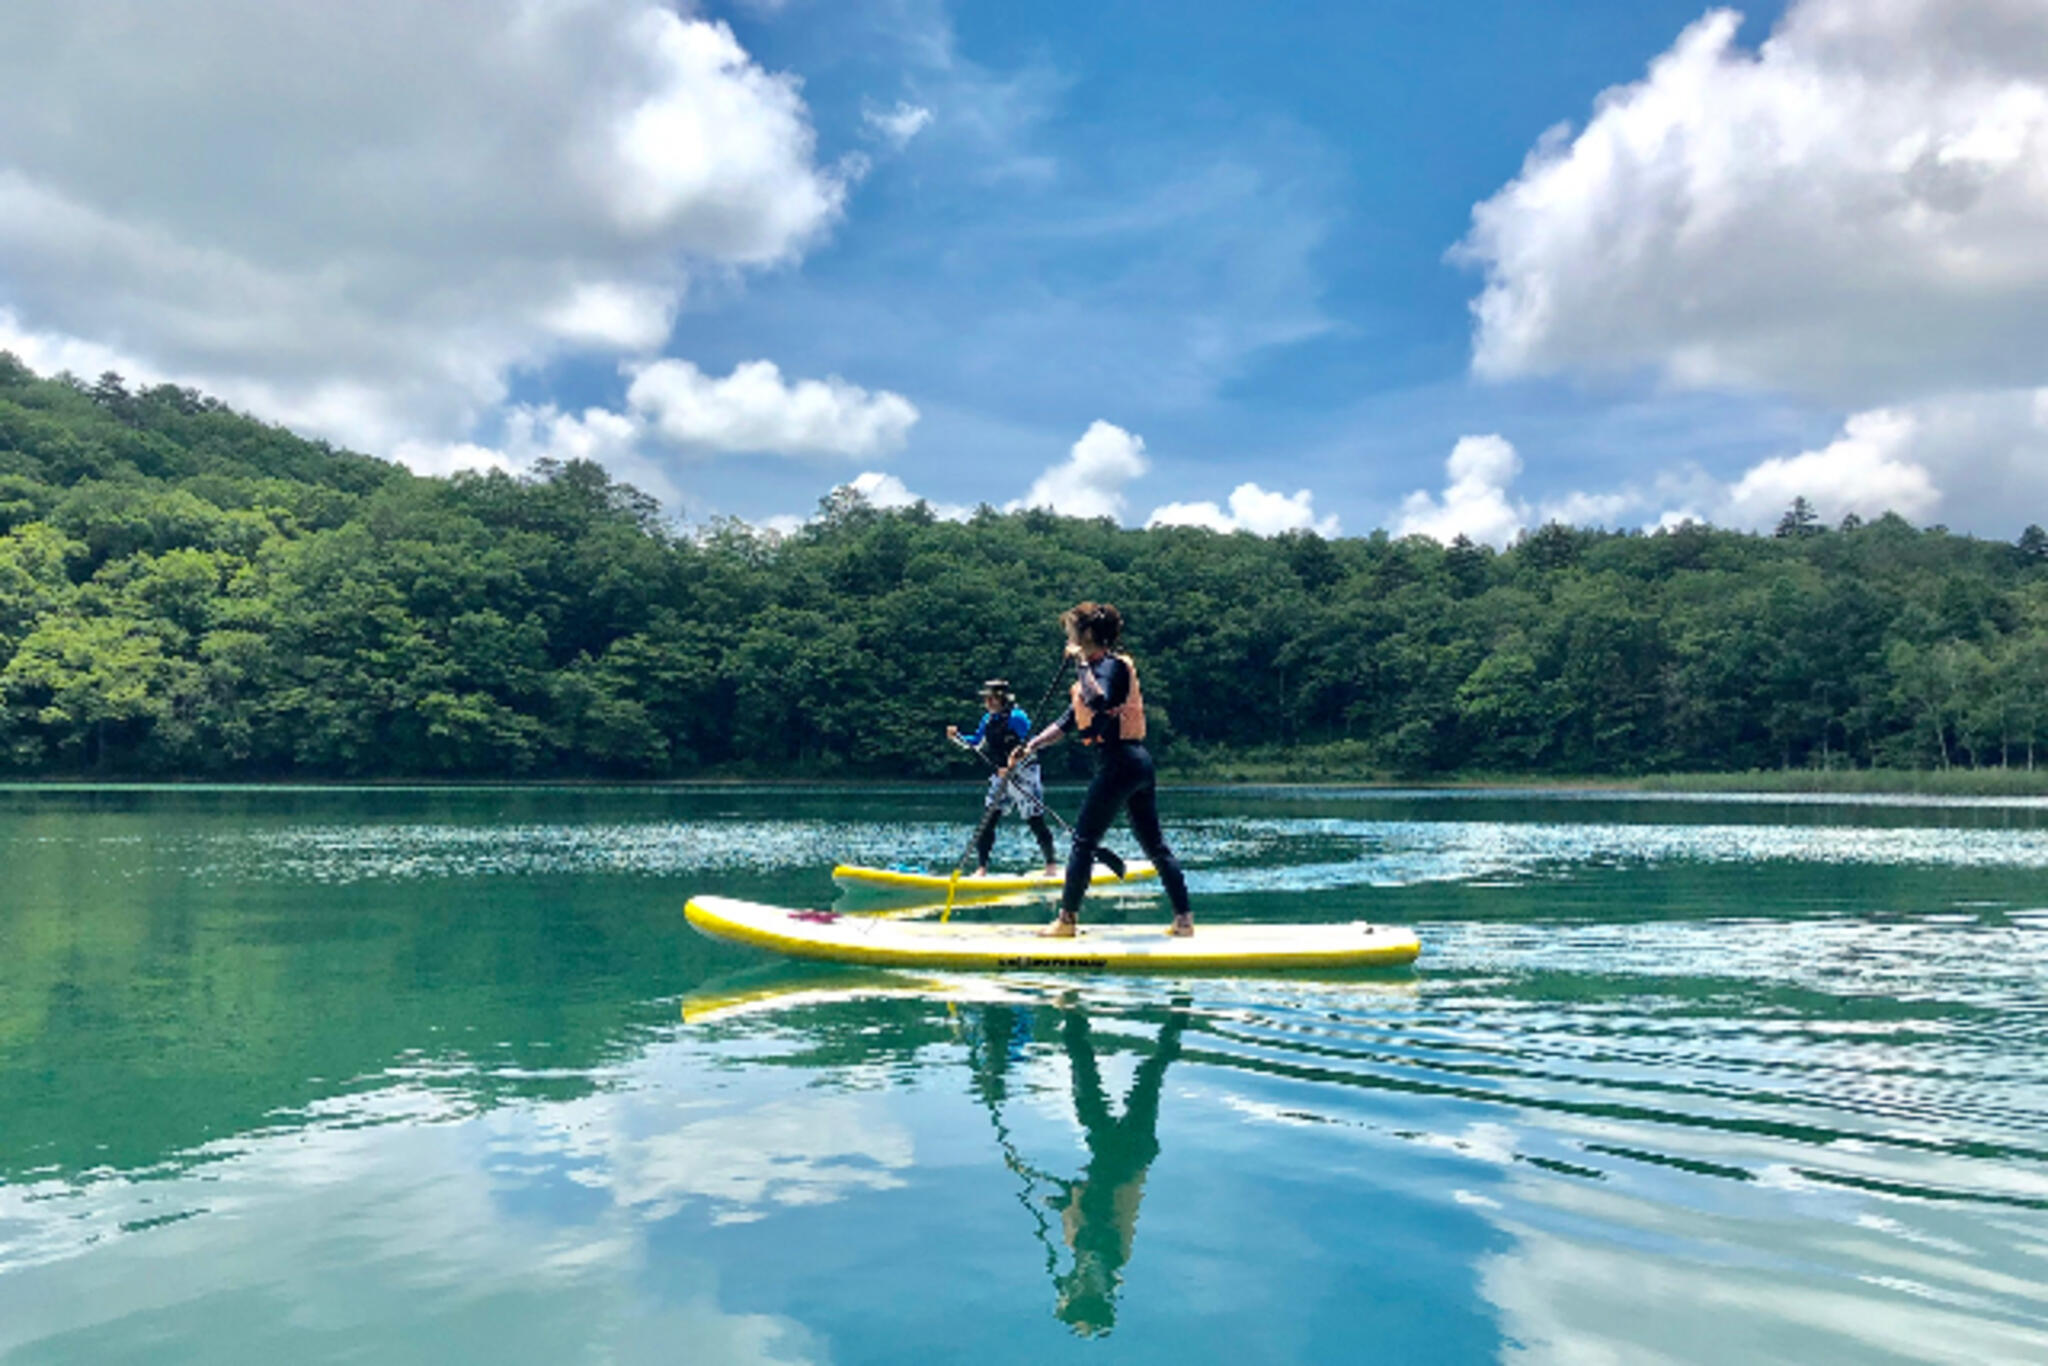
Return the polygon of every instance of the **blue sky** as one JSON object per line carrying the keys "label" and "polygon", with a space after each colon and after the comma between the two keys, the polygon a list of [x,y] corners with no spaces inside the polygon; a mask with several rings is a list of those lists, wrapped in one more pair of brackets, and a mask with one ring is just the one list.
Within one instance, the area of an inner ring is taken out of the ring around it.
{"label": "blue sky", "polygon": [[345,14],[309,0],[19,0],[0,21],[0,343],[37,367],[197,384],[267,418],[434,472],[589,457],[696,522],[727,514],[786,528],[844,482],[886,505],[921,496],[949,514],[981,502],[1231,529],[1466,534],[1499,544],[1549,517],[1618,526],[1769,525],[1796,494],[1831,518],[1887,512],[2004,537],[2048,516],[2048,11],[2034,0],[1788,0],[1735,13],[1695,3],[971,4],[938,0],[441,0],[362,0]]}
{"label": "blue sky", "polygon": [[[1097,418],[1142,434],[1153,462],[1135,502],[1222,497],[1241,480],[1315,489],[1317,507],[1359,531],[1387,524],[1404,494],[1441,483],[1442,462],[1461,434],[1503,431],[1529,460],[1532,491],[1618,481],[1647,460],[1693,458],[1727,470],[1827,433],[1835,416],[1784,403],[1658,396],[1652,383],[1478,383],[1468,376],[1476,270],[1445,259],[1469,228],[1472,206],[1510,180],[1545,127],[1585,116],[1599,90],[1634,79],[1701,10],[1697,4],[1393,4],[1273,8],[1232,4],[905,6],[890,12],[798,1],[769,16],[732,8],[734,30],[766,66],[802,73],[825,156],[865,148],[861,110],[904,102],[933,109],[933,122],[897,155],[879,155],[829,246],[680,320],[670,351],[715,372],[764,354],[794,373],[833,373],[911,396],[924,415],[890,469],[936,501],[1004,503]],[[801,509],[822,490],[815,466],[733,463],[705,468],[696,486],[712,502],[749,516]],[[926,45],[945,42],[955,71],[935,71]]]}

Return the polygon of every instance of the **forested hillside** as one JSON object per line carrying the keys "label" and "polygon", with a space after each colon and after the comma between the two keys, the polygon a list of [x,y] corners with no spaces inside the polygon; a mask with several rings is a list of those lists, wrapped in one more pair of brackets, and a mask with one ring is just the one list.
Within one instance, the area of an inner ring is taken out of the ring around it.
{"label": "forested hillside", "polygon": [[976,683],[1006,673],[1029,705],[1058,662],[1057,611],[1084,595],[1124,607],[1162,752],[1192,759],[1307,744],[1360,773],[1630,773],[1791,766],[2033,766],[2048,741],[2048,537],[2032,527],[2016,546],[1914,528],[1897,518],[1827,529],[1796,509],[1772,537],[1689,526],[1645,536],[1546,526],[1506,552],[1413,539],[1228,535],[989,511],[959,525],[838,495],[803,532],[783,540],[730,523],[687,534],[663,523],[654,502],[587,463],[433,480],[264,425],[188,390],[39,378],[0,352],[0,766],[17,775],[333,776],[687,776],[703,772],[927,774],[962,771],[940,730],[973,720]]}

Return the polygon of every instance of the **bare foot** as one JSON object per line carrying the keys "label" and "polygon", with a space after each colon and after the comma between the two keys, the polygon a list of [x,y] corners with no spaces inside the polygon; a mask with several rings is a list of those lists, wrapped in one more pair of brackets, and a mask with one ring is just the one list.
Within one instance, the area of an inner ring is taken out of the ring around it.
{"label": "bare foot", "polygon": [[1167,932],[1171,937],[1192,937],[1195,931],[1191,916],[1179,916],[1174,919]]}
{"label": "bare foot", "polygon": [[1042,876],[1048,878],[1053,878],[1061,875],[1062,870],[1060,865],[1053,863],[1047,863],[1042,871]]}
{"label": "bare foot", "polygon": [[1039,937],[1058,938],[1076,938],[1078,931],[1077,921],[1061,916],[1038,931]]}

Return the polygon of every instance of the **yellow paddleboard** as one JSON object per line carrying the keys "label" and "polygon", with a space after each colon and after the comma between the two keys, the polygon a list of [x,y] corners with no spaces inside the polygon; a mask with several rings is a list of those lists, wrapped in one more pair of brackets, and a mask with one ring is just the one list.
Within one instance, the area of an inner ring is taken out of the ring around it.
{"label": "yellow paddleboard", "polygon": [[[835,867],[832,876],[837,884],[849,890],[934,893],[943,898],[954,881],[948,874],[936,874],[842,864]],[[1034,891],[1057,890],[1063,886],[1064,874],[1049,876],[1035,873],[1018,875],[991,874],[982,876],[964,875],[957,880],[958,897],[975,899]],[[1157,872],[1147,860],[1131,860],[1121,878],[1099,864],[1094,868],[1091,885],[1098,888],[1156,879]]]}
{"label": "yellow paddleboard", "polygon": [[714,896],[692,898],[685,910],[690,923],[707,936],[801,958],[877,966],[952,969],[1071,969],[1113,971],[1229,971],[1398,966],[1413,963],[1421,948],[1413,930],[1357,922],[1314,925],[1205,925],[1189,938],[1167,936],[1164,924],[1084,927],[1076,939],[1040,938],[1035,925],[969,925],[845,915],[829,911],[797,910]]}

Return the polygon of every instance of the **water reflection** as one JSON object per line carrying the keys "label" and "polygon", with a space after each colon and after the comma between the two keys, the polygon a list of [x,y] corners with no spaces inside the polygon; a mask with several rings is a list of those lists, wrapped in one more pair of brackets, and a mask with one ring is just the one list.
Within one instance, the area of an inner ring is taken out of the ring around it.
{"label": "water reflection", "polygon": [[[680,902],[702,886],[779,904],[819,904],[832,857],[952,857],[951,797],[840,791],[762,794],[346,794],[134,797],[103,811],[70,793],[0,806],[0,1360],[568,1360],[857,1363],[966,1356],[985,1366],[1097,1358],[1113,1325],[1119,1360],[1400,1360],[2048,1360],[2048,813],[1763,809],[1189,794],[1184,808],[1215,922],[1369,916],[1421,926],[1427,952],[1412,977],[1342,980],[859,973],[777,965],[687,931]],[[1016,919],[1039,908],[974,906],[954,919]]]}
{"label": "water reflection", "polygon": [[[1024,1203],[1045,1253],[1056,1296],[1056,1316],[1083,1335],[1106,1334],[1114,1325],[1123,1268],[1130,1258],[1147,1175],[1161,1148],[1157,1137],[1161,1088],[1167,1068],[1180,1056],[1188,1001],[1178,998],[1124,1097],[1120,1116],[1111,1107],[1088,1014],[1069,996],[1059,1008],[1059,1042],[1069,1064],[1075,1117],[1084,1131],[1089,1158],[1079,1178],[1065,1180],[1031,1164],[1018,1151],[1002,1114],[1011,1064],[1021,1058],[1021,1044],[1030,1038],[1030,1014],[1003,1005],[968,1012],[963,1025],[975,1074],[974,1091],[987,1108],[1007,1166],[1025,1180]],[[1051,1239],[1045,1210],[1055,1215],[1068,1256],[1063,1259]]]}
{"label": "water reflection", "polygon": [[[884,1052],[907,1058],[933,1039],[930,1029],[902,1018],[879,1035],[869,1013],[846,1038],[820,1011],[896,1002],[928,1007],[941,1000],[971,1074],[969,1090],[987,1114],[1004,1166],[1023,1183],[1017,1195],[1043,1253],[1059,1319],[1086,1337],[1111,1331],[1151,1166],[1162,1152],[1158,1134],[1163,1083],[1169,1067],[1182,1057],[1182,1037],[1190,1023],[1192,1000],[1182,994],[1170,997],[1150,1047],[1118,1103],[1113,1103],[1102,1056],[1113,1048],[1099,1043],[1093,1017],[1077,992],[1063,989],[1046,1008],[1035,1003],[1038,986],[969,975],[947,977],[777,969],[718,984],[685,997],[681,1010],[686,1024],[711,1025],[746,1017],[803,1018],[801,1061],[805,1067]],[[1017,1084],[1019,1074],[1050,1046],[1040,1040],[1040,1020],[1052,1024],[1050,1039],[1065,1062],[1073,1115],[1088,1155],[1078,1175],[1065,1178],[1024,1154],[1007,1115],[1010,1103],[1041,1087]],[[1096,1010],[1095,1015],[1126,1025],[1148,1012]]]}
{"label": "water reflection", "polygon": [[[1908,1343],[1904,1356],[1938,1360],[1942,1336],[1978,1347],[1974,1360],[2017,1359],[2048,1343],[2037,1302],[2044,1255],[2037,1231],[2044,1200],[2039,1118],[2023,1101],[2040,1093],[2023,1020],[1930,999],[1873,1004],[1710,978],[1483,977],[1442,969],[1415,982],[1209,981],[1192,984],[784,971],[780,985],[735,994],[777,1062],[811,1068],[880,1064],[918,1090],[962,1063],[1022,1217],[1052,1291],[1053,1317],[1083,1339],[1135,1322],[1148,1335],[1179,1301],[1164,1290],[1194,1272],[1187,1212],[1223,1198],[1285,1219],[1281,1276],[1299,1295],[1317,1275],[1334,1275],[1351,1296],[1429,1264],[1435,1291],[1468,1274],[1502,1334],[1538,1359],[1691,1355],[1707,1321],[1740,1306],[1743,1339],[1761,1355],[1797,1341],[1811,1360],[1834,1359],[1847,1344]],[[1168,1071],[1179,1078],[1166,1146],[1205,1178],[1153,1186]],[[1085,1157],[1062,1161],[1047,1105],[1071,1119]],[[1133,1259],[1141,1208],[1147,1211],[1147,1256]],[[1656,1316],[1630,1311],[1632,1293],[1660,1301]],[[966,1218],[952,1205],[921,1216],[940,1223]],[[1380,1294],[1372,1313],[1398,1315],[1397,1296]]]}

